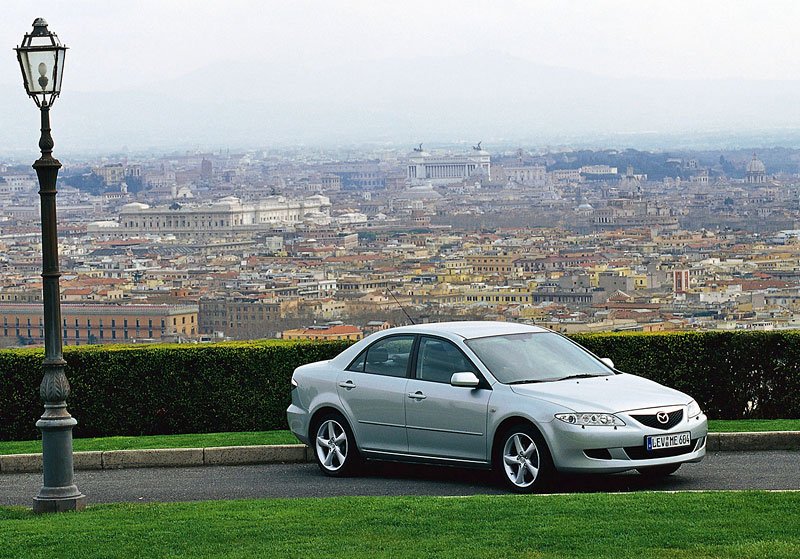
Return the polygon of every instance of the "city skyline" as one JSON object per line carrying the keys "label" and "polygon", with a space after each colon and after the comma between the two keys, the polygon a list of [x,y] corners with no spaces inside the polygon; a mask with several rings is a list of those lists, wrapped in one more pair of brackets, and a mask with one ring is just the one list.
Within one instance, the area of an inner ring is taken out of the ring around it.
{"label": "city skyline", "polygon": [[[743,150],[658,153],[627,150],[536,152],[519,149],[497,152],[481,142],[449,150],[423,144],[411,150],[385,150],[381,153],[307,150],[256,150],[92,158],[67,164],[59,181],[60,254],[62,266],[62,337],[67,345],[170,341],[362,335],[410,320],[489,319],[535,323],[564,332],[610,330],[785,329],[800,326],[800,150],[774,148],[754,154]],[[10,165],[0,161],[0,346],[40,344],[44,329],[40,312],[42,285],[30,273],[38,267],[36,252],[40,241],[35,178],[27,165]]]}

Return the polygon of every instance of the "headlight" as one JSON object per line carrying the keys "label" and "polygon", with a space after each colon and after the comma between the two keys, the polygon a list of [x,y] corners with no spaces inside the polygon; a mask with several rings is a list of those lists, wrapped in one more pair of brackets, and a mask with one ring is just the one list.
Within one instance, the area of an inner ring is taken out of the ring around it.
{"label": "headlight", "polygon": [[562,413],[560,414],[555,414],[555,418],[566,423],[583,426],[624,426],[625,422],[613,414],[601,413]]}
{"label": "headlight", "polygon": [[702,411],[698,403],[694,399],[687,405],[687,417],[690,419],[700,415]]}

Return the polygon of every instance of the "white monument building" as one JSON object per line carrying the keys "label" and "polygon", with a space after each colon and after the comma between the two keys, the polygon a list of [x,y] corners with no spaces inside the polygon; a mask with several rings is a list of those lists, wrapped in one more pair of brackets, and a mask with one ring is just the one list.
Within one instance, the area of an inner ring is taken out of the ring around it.
{"label": "white monument building", "polygon": [[490,176],[491,165],[489,153],[482,149],[479,141],[470,154],[452,154],[434,155],[422,149],[422,143],[409,155],[407,169],[407,179],[413,184],[429,183],[434,184],[447,184],[458,183],[477,173]]}

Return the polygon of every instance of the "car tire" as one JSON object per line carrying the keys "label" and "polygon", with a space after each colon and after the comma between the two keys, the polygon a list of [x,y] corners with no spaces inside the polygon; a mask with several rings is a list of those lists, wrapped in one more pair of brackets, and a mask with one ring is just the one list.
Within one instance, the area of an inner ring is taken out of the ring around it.
{"label": "car tire", "polygon": [[321,471],[326,475],[334,477],[343,477],[355,474],[361,461],[352,431],[348,423],[340,413],[330,412],[321,416],[315,421],[310,437],[316,461]]}
{"label": "car tire", "polygon": [[548,485],[554,475],[554,467],[549,450],[543,438],[537,429],[528,423],[519,423],[505,429],[497,439],[494,450],[493,463],[495,474],[504,485],[513,492],[522,493],[532,493],[540,491]]}
{"label": "car tire", "polygon": [[659,478],[668,476],[676,472],[680,468],[681,464],[670,464],[666,465],[637,468],[637,472],[642,475],[652,478]]}

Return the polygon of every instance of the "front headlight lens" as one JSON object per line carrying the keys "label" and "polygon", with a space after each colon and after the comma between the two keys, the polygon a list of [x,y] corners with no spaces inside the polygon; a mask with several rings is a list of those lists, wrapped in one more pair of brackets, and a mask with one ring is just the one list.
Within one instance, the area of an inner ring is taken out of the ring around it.
{"label": "front headlight lens", "polygon": [[702,411],[699,405],[696,401],[692,400],[687,407],[687,417],[690,419],[696,417],[702,413]]}
{"label": "front headlight lens", "polygon": [[620,418],[612,414],[591,412],[587,413],[565,413],[555,414],[555,418],[566,423],[581,426],[623,426],[626,424]]}

